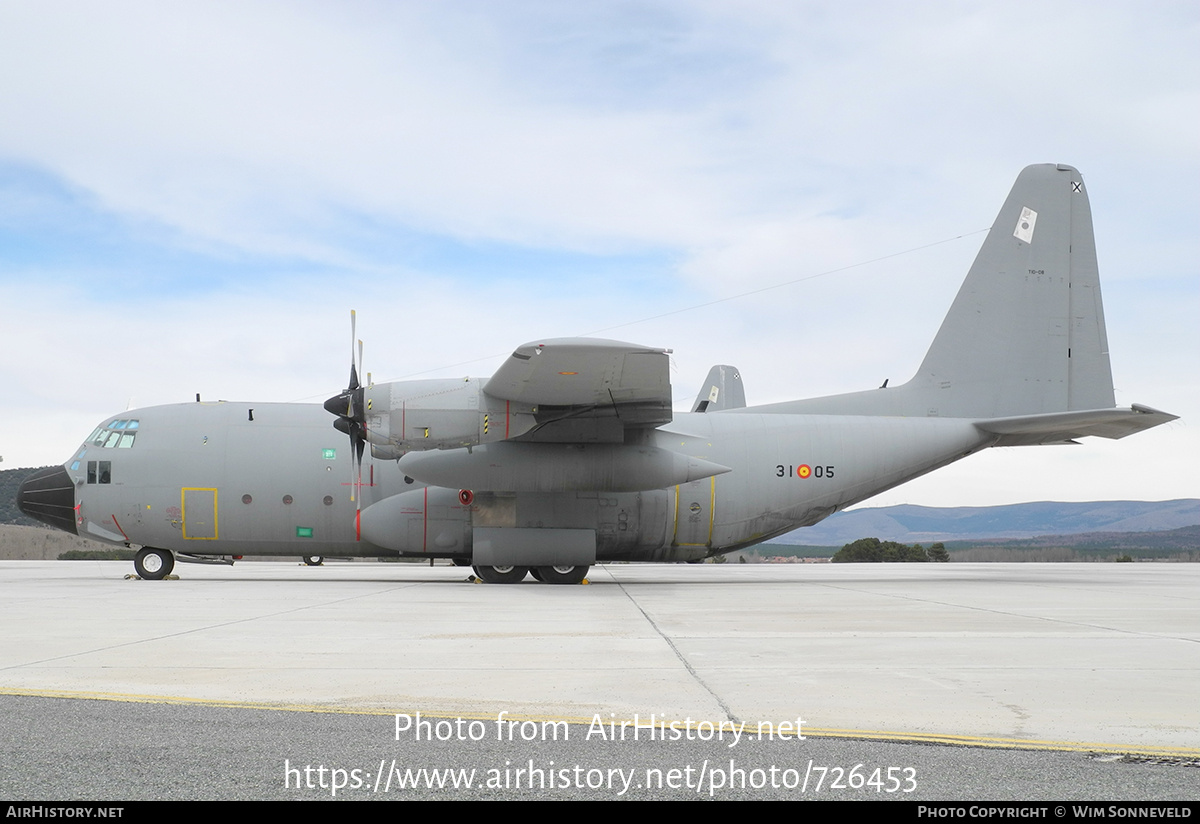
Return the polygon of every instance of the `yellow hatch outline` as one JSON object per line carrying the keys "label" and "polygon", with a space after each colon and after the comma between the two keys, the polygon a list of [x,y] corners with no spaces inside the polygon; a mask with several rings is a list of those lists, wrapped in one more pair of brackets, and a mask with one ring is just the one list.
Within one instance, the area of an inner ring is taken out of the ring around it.
{"label": "yellow hatch outline", "polygon": [[[183,487],[181,491],[181,509],[182,537],[186,540],[218,540],[219,536],[218,511],[218,488]],[[187,532],[186,495],[187,491],[205,491],[212,492],[212,536],[189,536]]]}

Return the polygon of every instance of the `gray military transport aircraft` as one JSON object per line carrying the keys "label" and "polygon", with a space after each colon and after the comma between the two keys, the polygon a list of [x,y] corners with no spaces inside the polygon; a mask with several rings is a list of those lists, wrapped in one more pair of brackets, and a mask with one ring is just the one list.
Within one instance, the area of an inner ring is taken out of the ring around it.
{"label": "gray military transport aircraft", "polygon": [[[519,346],[492,377],[361,384],[352,352],[349,387],[323,405],[199,402],[129,411],[101,423],[66,464],[29,477],[18,492],[21,511],[67,532],[138,549],[134,565],[141,578],[162,579],[181,561],[228,563],[245,555],[445,558],[472,567],[484,582],[580,583],[592,564],[605,561],[692,562],[766,541],[988,447],[1072,443],[1083,435],[1118,439],[1176,418],[1142,405],[1115,408],[1090,209],[1081,174],[1069,165],[1034,165],[1021,172],[915,377],[901,386],[747,408],[736,368],[715,366],[689,414],[673,414],[667,350],[601,339],[558,339]],[[361,458],[368,444],[374,461],[365,469]]]}

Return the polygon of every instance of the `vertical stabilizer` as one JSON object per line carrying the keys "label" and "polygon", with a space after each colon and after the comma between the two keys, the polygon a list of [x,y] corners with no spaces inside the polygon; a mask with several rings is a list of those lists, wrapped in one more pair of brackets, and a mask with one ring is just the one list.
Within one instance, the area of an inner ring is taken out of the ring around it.
{"label": "vertical stabilizer", "polygon": [[692,407],[692,412],[703,412],[742,408],[746,406],[745,394],[739,370],[735,367],[727,365],[715,365],[711,369]]}
{"label": "vertical stabilizer", "polygon": [[945,417],[998,417],[1114,407],[1114,399],[1090,208],[1081,174],[1071,166],[1046,164],[1026,167],[1016,181],[915,378],[905,388],[928,404],[927,414]]}
{"label": "vertical stabilizer", "polygon": [[1021,171],[915,377],[903,385],[768,405],[750,411],[789,414],[960,418],[972,420],[979,430],[997,437],[991,445],[1024,445],[1065,442],[1084,436],[1119,438],[1177,419],[1172,415],[1141,405],[1116,410],[1089,201],[1080,173],[1069,165],[1032,165]]}

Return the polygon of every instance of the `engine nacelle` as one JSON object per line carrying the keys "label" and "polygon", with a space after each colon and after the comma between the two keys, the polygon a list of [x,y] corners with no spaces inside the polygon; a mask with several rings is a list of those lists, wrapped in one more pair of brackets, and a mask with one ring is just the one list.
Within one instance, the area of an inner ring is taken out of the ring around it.
{"label": "engine nacelle", "polygon": [[525,432],[535,424],[530,407],[496,400],[482,391],[482,380],[475,378],[391,382],[372,385],[365,390],[367,437],[374,457],[386,460],[396,459],[411,451],[465,447],[515,436]]}
{"label": "engine nacelle", "polygon": [[501,442],[469,449],[456,449],[427,454],[408,454],[398,464],[406,475],[428,484],[501,492],[531,492],[548,493],[573,491],[628,492],[666,488],[729,472],[729,467],[656,447],[643,445],[511,443]]}

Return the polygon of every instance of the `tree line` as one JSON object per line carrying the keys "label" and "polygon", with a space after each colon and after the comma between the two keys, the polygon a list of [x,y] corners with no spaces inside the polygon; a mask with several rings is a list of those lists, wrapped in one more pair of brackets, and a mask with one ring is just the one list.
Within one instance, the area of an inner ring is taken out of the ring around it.
{"label": "tree line", "polygon": [[845,545],[833,555],[831,562],[836,563],[865,563],[934,562],[949,562],[949,555],[942,542],[933,543],[927,550],[919,544],[907,545],[892,541],[881,541],[877,538],[864,538]]}

